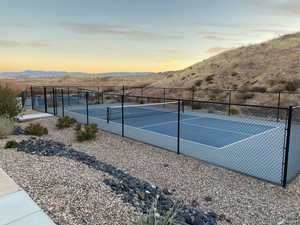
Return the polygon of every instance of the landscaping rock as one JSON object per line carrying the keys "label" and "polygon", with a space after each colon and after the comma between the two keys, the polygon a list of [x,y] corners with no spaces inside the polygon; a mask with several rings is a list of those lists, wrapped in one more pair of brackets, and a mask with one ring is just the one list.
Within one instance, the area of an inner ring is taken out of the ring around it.
{"label": "landscaping rock", "polygon": [[[154,202],[156,202],[159,215],[163,215],[175,205],[175,201],[167,196],[173,194],[167,189],[160,190],[160,188],[153,186],[149,183],[132,176],[113,166],[104,162],[98,160],[94,157],[82,152],[77,151],[70,147],[58,142],[34,138],[29,138],[31,139],[21,141],[16,151],[21,151],[35,155],[44,156],[59,156],[64,157],[81,162],[97,170],[100,170],[112,176],[114,178],[108,178],[104,180],[105,184],[110,187],[113,192],[120,196],[123,201],[132,205],[138,210],[143,213],[148,213],[150,210]],[[195,203],[190,206],[180,206],[176,218],[178,224],[184,224],[199,225],[204,224],[217,225],[217,221],[219,220],[219,216],[213,212],[206,213],[197,208],[198,204]],[[222,220],[224,220],[224,215],[222,215]]]}

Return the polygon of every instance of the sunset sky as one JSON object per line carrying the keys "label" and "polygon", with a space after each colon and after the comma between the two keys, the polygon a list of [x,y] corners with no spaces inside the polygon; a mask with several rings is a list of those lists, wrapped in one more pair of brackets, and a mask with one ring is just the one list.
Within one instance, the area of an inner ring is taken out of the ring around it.
{"label": "sunset sky", "polygon": [[288,33],[300,31],[300,0],[274,0],[121,0],[16,0],[1,1],[0,14],[0,72],[15,72],[25,70],[46,70],[99,73],[104,72],[153,72],[182,69],[190,65],[229,48],[260,42]]}

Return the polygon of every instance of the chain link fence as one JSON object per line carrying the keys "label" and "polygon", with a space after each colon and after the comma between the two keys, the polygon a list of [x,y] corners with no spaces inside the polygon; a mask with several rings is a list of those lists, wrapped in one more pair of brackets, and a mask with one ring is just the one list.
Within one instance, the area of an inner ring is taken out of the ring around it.
{"label": "chain link fence", "polygon": [[[74,87],[33,87],[30,95],[33,109],[43,112],[52,113],[58,116],[70,116],[82,123],[95,123],[101,129],[126,137],[163,148],[181,154],[193,157],[221,167],[236,171],[286,187],[293,179],[300,170],[300,107],[263,106],[253,104],[235,103],[228,100],[235,95],[231,93],[214,101],[200,100],[189,98],[171,98],[163,88],[163,97],[145,96],[145,89],[123,87],[112,90],[98,87],[93,89]],[[135,96],[137,89],[140,94]]]}

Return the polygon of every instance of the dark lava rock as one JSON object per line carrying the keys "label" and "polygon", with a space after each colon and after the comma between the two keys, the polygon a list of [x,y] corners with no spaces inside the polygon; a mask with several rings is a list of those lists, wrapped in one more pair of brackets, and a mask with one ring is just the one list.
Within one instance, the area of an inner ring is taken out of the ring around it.
{"label": "dark lava rock", "polygon": [[198,201],[197,200],[193,200],[191,204],[192,207],[198,207],[200,205]]}
{"label": "dark lava rock", "polygon": [[212,197],[208,196],[207,195],[204,199],[205,201],[210,202],[212,201]]}
{"label": "dark lava rock", "polygon": [[165,188],[161,191],[166,195],[172,195],[172,192],[170,191],[166,188]]}
{"label": "dark lava rock", "polygon": [[[58,156],[67,158],[81,162],[96,170],[100,170],[112,176],[114,178],[105,179],[103,182],[112,189],[113,192],[121,196],[122,201],[130,204],[143,213],[148,213],[155,201],[157,204],[158,214],[163,215],[175,205],[175,200],[168,197],[166,197],[172,193],[167,189],[160,190],[160,188],[153,186],[149,183],[132,176],[117,168],[104,162],[100,161],[94,157],[82,152],[77,151],[72,148],[61,143],[43,139],[29,138],[31,139],[21,141],[16,151],[22,151],[30,154],[42,156]],[[212,212],[206,213],[196,208],[199,204],[194,203],[191,208],[190,206],[181,205],[178,210],[176,217],[176,224],[187,225],[185,224],[196,225],[206,224],[213,225],[217,225],[217,221],[219,217],[216,213]]]}
{"label": "dark lava rock", "polygon": [[12,135],[27,135],[28,134],[25,130],[20,127],[15,127],[12,133]]}

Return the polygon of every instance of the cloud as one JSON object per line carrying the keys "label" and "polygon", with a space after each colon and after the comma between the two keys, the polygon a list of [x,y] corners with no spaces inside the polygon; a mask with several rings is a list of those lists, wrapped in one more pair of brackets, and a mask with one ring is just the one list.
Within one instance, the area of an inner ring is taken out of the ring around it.
{"label": "cloud", "polygon": [[281,24],[237,24],[239,23],[233,24],[221,24],[214,23],[216,24],[198,23],[192,23],[194,24],[190,24],[184,25],[188,27],[201,28],[215,28],[234,29],[239,29],[237,30],[244,29],[256,29],[269,27],[283,28],[287,28],[288,26]]}
{"label": "cloud", "polygon": [[252,1],[257,5],[264,8],[269,9],[273,11],[278,11],[283,12],[289,15],[292,14],[300,15],[300,4],[299,0],[263,0],[265,1],[257,0]]}
{"label": "cloud", "polygon": [[26,24],[18,23],[10,24],[4,23],[0,23],[0,28],[10,28],[14,27],[19,28],[30,28],[35,27],[31,24]]}
{"label": "cloud", "polygon": [[48,47],[52,45],[50,43],[42,42],[33,42],[35,41],[29,42],[23,42],[7,40],[0,40],[0,47],[12,48],[17,47],[31,47],[35,48]]}
{"label": "cloud", "polygon": [[230,49],[232,48],[217,47],[213,47],[209,49],[206,51],[208,54],[217,54],[225,51]]}
{"label": "cloud", "polygon": [[164,40],[175,39],[180,39],[181,37],[180,35],[176,35],[162,34],[153,32],[149,32],[141,30],[143,27],[142,25],[128,24],[118,24],[98,23],[81,23],[65,22],[60,24],[67,29],[80,34],[94,35],[103,34],[109,34],[128,37],[128,38],[132,38],[142,40],[151,40],[155,39],[159,40],[166,39]]}

